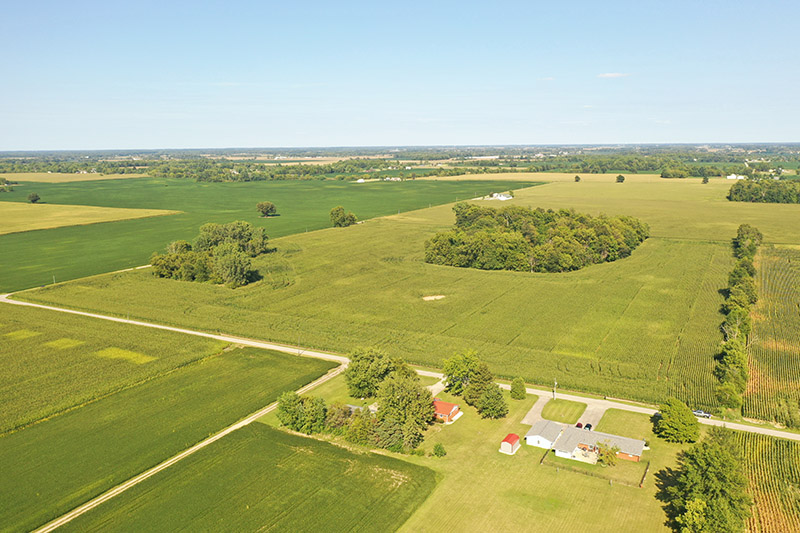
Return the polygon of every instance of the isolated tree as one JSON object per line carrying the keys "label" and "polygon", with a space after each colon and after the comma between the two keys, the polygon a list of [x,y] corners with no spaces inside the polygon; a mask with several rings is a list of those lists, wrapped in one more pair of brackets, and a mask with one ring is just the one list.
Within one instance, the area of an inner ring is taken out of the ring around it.
{"label": "isolated tree", "polygon": [[261,215],[265,217],[275,215],[277,211],[275,204],[267,201],[257,203],[256,210],[261,213]]}
{"label": "isolated tree", "polygon": [[337,206],[331,210],[330,215],[330,219],[333,227],[346,227],[355,224],[357,221],[357,217],[351,212],[347,214],[342,206]]}
{"label": "isolated tree", "polygon": [[697,419],[686,404],[675,398],[668,398],[665,403],[661,405],[659,411],[660,417],[658,417],[654,425],[654,432],[662,438],[670,442],[682,443],[689,442],[695,442],[699,436],[699,424]]}
{"label": "isolated tree", "polygon": [[440,443],[436,443],[433,448],[433,453],[432,451],[433,456],[438,457],[442,457],[446,456],[447,453],[444,446]]}
{"label": "isolated tree", "polygon": [[456,354],[450,358],[444,361],[443,368],[446,384],[446,390],[451,393],[457,395],[461,395],[469,383],[471,377],[480,364],[480,360],[474,351],[468,351],[461,354]]}
{"label": "isolated tree", "polygon": [[575,182],[577,183],[581,181],[581,177],[577,175],[575,175],[574,179],[574,183]]}
{"label": "isolated tree", "polygon": [[27,198],[28,202],[34,204],[40,201],[40,196],[36,193],[30,193]]}
{"label": "isolated tree", "polygon": [[709,183],[709,178],[708,176],[704,176],[702,179],[702,183],[705,184]]}
{"label": "isolated tree", "polygon": [[350,396],[356,398],[367,398],[375,396],[381,383],[394,369],[395,365],[388,355],[375,348],[356,349],[349,354],[350,362],[344,374]]}
{"label": "isolated tree", "polygon": [[519,376],[512,381],[510,395],[512,399],[518,400],[525,399],[526,395],[526,389],[524,380]]}
{"label": "isolated tree", "polygon": [[[664,488],[662,496],[666,496],[668,500],[666,509],[671,519],[679,525],[678,516],[694,523],[699,521],[705,524],[703,531],[724,532],[740,532],[744,530],[745,521],[750,515],[751,499],[747,493],[748,480],[744,472],[741,451],[733,439],[730,431],[720,428],[712,428],[707,438],[698,443],[679,455],[679,463],[674,481]],[[697,501],[705,502],[705,509]]]}
{"label": "isolated tree", "polygon": [[484,392],[476,404],[478,411],[482,418],[490,418],[495,419],[505,417],[508,413],[508,406],[498,385],[490,385]]}
{"label": "isolated tree", "polygon": [[612,446],[608,441],[598,442],[598,455],[597,462],[602,465],[609,467],[617,465],[618,458],[617,454],[620,450],[618,446]]}
{"label": "isolated tree", "polygon": [[480,362],[475,370],[469,375],[469,382],[463,393],[464,400],[470,405],[475,406],[486,390],[493,385],[494,380],[494,376],[486,363]]}
{"label": "isolated tree", "polygon": [[625,176],[621,175],[617,175],[616,179],[616,183],[623,183],[625,180]]}

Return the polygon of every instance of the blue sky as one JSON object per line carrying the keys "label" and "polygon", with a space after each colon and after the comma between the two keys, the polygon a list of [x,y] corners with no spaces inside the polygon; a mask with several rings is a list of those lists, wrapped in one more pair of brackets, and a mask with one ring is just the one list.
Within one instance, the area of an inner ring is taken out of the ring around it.
{"label": "blue sky", "polygon": [[0,22],[0,150],[405,145],[800,141],[800,44],[800,1],[572,2],[205,2],[4,2]]}

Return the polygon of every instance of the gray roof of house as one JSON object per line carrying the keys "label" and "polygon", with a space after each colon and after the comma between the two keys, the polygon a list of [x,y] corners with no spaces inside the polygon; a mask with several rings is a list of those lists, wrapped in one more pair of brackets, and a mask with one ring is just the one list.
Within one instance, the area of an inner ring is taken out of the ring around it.
{"label": "gray roof of house", "polygon": [[531,428],[525,436],[526,438],[530,436],[540,436],[551,442],[556,440],[564,427],[564,424],[563,424],[548,420],[540,420]]}
{"label": "gray roof of house", "polygon": [[632,455],[641,456],[645,445],[645,441],[598,432],[578,428],[570,426],[565,428],[562,434],[554,444],[553,449],[560,452],[570,453],[574,451],[578,444],[591,445],[596,445],[603,442],[607,442],[611,446],[617,446],[620,452]]}

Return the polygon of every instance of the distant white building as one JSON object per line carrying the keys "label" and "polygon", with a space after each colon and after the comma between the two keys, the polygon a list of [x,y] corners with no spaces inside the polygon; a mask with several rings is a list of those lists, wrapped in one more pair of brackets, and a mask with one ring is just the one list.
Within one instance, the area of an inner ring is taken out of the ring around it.
{"label": "distant white building", "polygon": [[493,193],[490,199],[505,201],[513,199],[513,196],[510,195],[505,193]]}
{"label": "distant white building", "polygon": [[362,178],[358,178],[360,179],[356,180],[356,183],[364,183],[365,181],[366,180]]}
{"label": "distant white building", "polygon": [[525,436],[525,442],[529,445],[547,449],[551,448],[562,432],[564,425],[550,420],[541,420],[537,422]]}
{"label": "distant white building", "polygon": [[746,176],[742,175],[732,174],[725,177],[729,180],[741,180],[746,178]]}

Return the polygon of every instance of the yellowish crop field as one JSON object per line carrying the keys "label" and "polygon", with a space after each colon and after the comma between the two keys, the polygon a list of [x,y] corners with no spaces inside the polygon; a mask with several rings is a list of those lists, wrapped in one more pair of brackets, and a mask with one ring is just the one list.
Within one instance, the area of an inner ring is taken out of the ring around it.
{"label": "yellowish crop field", "polygon": [[[419,180],[450,181],[468,181],[475,180],[486,181],[494,179],[505,181],[536,182],[573,182],[576,175],[580,177],[582,182],[594,182],[615,183],[616,177],[619,173],[594,174],[588,173],[529,172],[511,172],[509,173],[490,173],[470,174],[454,176],[436,176],[417,178]],[[629,174],[623,173],[627,182],[648,183],[668,181],[663,179],[657,174]]]}
{"label": "yellowish crop field", "polygon": [[0,206],[0,217],[3,221],[0,225],[0,235],[34,230],[55,228],[59,227],[92,224],[96,223],[176,214],[180,211],[152,209],[139,209],[96,207],[92,206],[45,204],[34,204],[14,202],[3,202]]}
{"label": "yellowish crop field", "polygon": [[79,173],[55,173],[41,172],[39,173],[0,173],[0,178],[4,178],[11,182],[24,182],[57,183],[62,183],[84,181],[93,181],[117,179],[128,179],[150,177],[144,174],[110,174],[88,173],[83,174]]}

